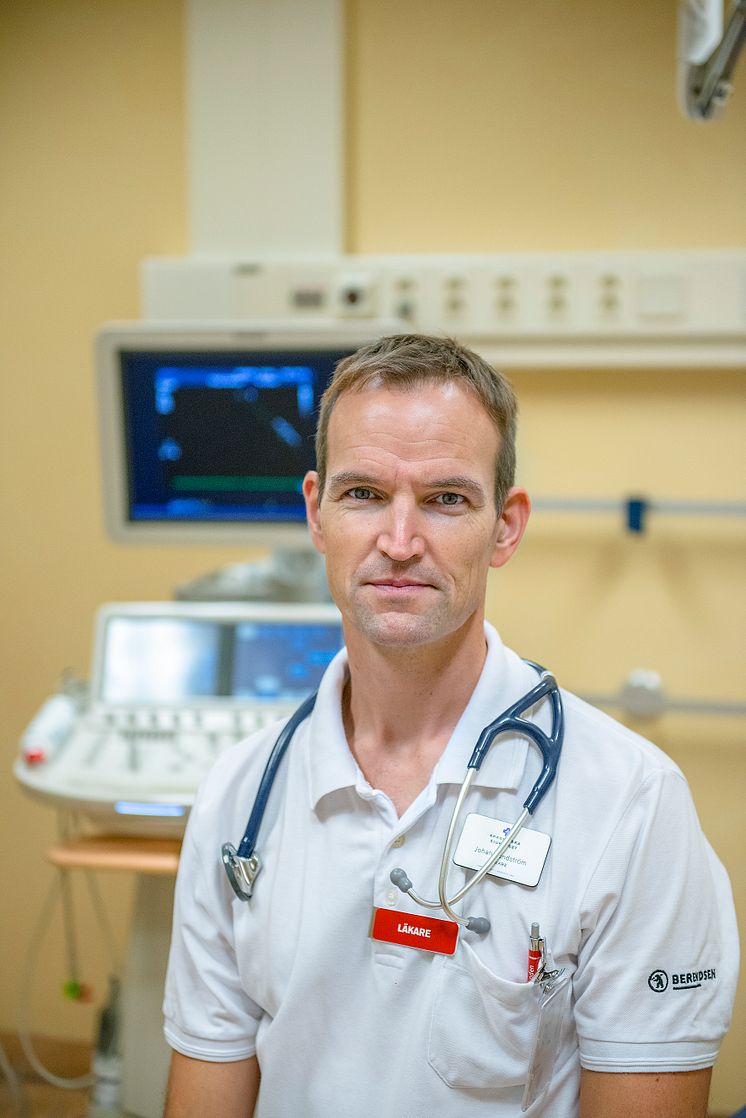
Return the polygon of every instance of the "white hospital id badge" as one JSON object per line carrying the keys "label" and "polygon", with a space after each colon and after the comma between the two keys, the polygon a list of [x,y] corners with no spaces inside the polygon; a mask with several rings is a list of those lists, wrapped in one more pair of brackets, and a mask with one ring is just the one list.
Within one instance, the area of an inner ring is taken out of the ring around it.
{"label": "white hospital id badge", "polygon": [[[489,872],[489,876],[508,880],[532,887],[537,885],[544,867],[551,842],[549,835],[524,827],[496,864]],[[479,870],[493,853],[508,834],[512,825],[508,822],[471,812],[466,818],[453,859],[454,863],[463,868]]]}

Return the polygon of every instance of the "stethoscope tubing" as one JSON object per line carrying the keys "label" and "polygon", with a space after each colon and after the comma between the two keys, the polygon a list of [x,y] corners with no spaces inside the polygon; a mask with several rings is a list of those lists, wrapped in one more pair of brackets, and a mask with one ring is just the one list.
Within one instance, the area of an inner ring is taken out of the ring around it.
{"label": "stethoscope tubing", "polygon": [[235,894],[240,900],[248,902],[251,898],[255,881],[262,867],[261,860],[256,852],[257,839],[269,798],[280,765],[297,728],[312,713],[318,693],[314,692],[301,705],[290,718],[279,734],[265,766],[246,829],[237,849],[230,843],[224,843],[221,848],[221,858],[226,874]]}
{"label": "stethoscope tubing", "polygon": [[251,814],[243,837],[239,845],[237,853],[239,857],[250,858],[254,855],[259,831],[266,809],[269,798],[277,773],[286,751],[299,725],[311,714],[316,702],[317,692],[313,692],[292,715],[278,736],[264,770]]}

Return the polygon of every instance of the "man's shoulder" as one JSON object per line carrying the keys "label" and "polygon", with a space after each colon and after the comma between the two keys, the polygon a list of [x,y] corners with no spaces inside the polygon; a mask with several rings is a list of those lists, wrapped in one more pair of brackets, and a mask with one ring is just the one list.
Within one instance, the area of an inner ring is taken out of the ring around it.
{"label": "man's shoulder", "polygon": [[575,745],[582,750],[587,761],[597,757],[600,764],[608,764],[611,758],[618,758],[619,762],[649,772],[674,772],[680,774],[680,770],[674,761],[654,742],[573,693],[562,689],[562,693],[565,715],[567,739],[571,747]]}
{"label": "man's shoulder", "polygon": [[579,806],[599,823],[612,826],[636,805],[645,814],[652,810],[666,788],[683,811],[691,798],[687,783],[679,767],[665,752],[644,736],[571,693],[563,692],[565,715],[565,737],[563,753],[559,766],[559,786],[564,801]]}
{"label": "man's shoulder", "polygon": [[[682,774],[675,762],[652,741],[560,685],[565,724],[564,757],[576,756],[589,776],[596,769],[626,769],[637,777],[656,772]],[[512,649],[501,643],[498,634],[488,628],[488,636],[492,636],[492,646],[501,657],[506,672],[514,686],[531,686],[537,679],[528,669],[532,661],[524,659]]]}

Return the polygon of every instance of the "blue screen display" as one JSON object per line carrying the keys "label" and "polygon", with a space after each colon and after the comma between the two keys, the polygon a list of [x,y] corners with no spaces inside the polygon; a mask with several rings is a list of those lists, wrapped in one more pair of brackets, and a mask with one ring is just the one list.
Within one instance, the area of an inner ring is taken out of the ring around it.
{"label": "blue screen display", "polygon": [[299,701],[318,687],[324,671],[342,645],[341,626],[325,624],[284,625],[280,624],[244,623],[237,626],[233,650],[233,665],[231,693],[236,698],[251,698],[255,700]]}
{"label": "blue screen display", "polygon": [[350,351],[344,350],[315,351],[147,352],[125,350],[121,354],[123,416],[128,485],[128,519],[133,522],[303,522],[305,515],[301,487],[304,474],[315,465],[314,438],[320,398],[338,361]]}

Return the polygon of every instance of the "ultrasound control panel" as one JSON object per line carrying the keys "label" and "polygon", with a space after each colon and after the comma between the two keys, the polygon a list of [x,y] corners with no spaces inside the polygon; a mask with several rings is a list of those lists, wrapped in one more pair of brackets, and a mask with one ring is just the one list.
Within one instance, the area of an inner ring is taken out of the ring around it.
{"label": "ultrasound control panel", "polygon": [[319,684],[323,672],[342,645],[341,618],[333,605],[198,603],[114,603],[101,608],[96,621],[90,691],[84,704],[56,696],[36,715],[23,737],[14,772],[26,792],[51,804],[81,811],[108,831],[174,836],[182,831],[199,782],[220,752],[264,726],[285,719]]}

